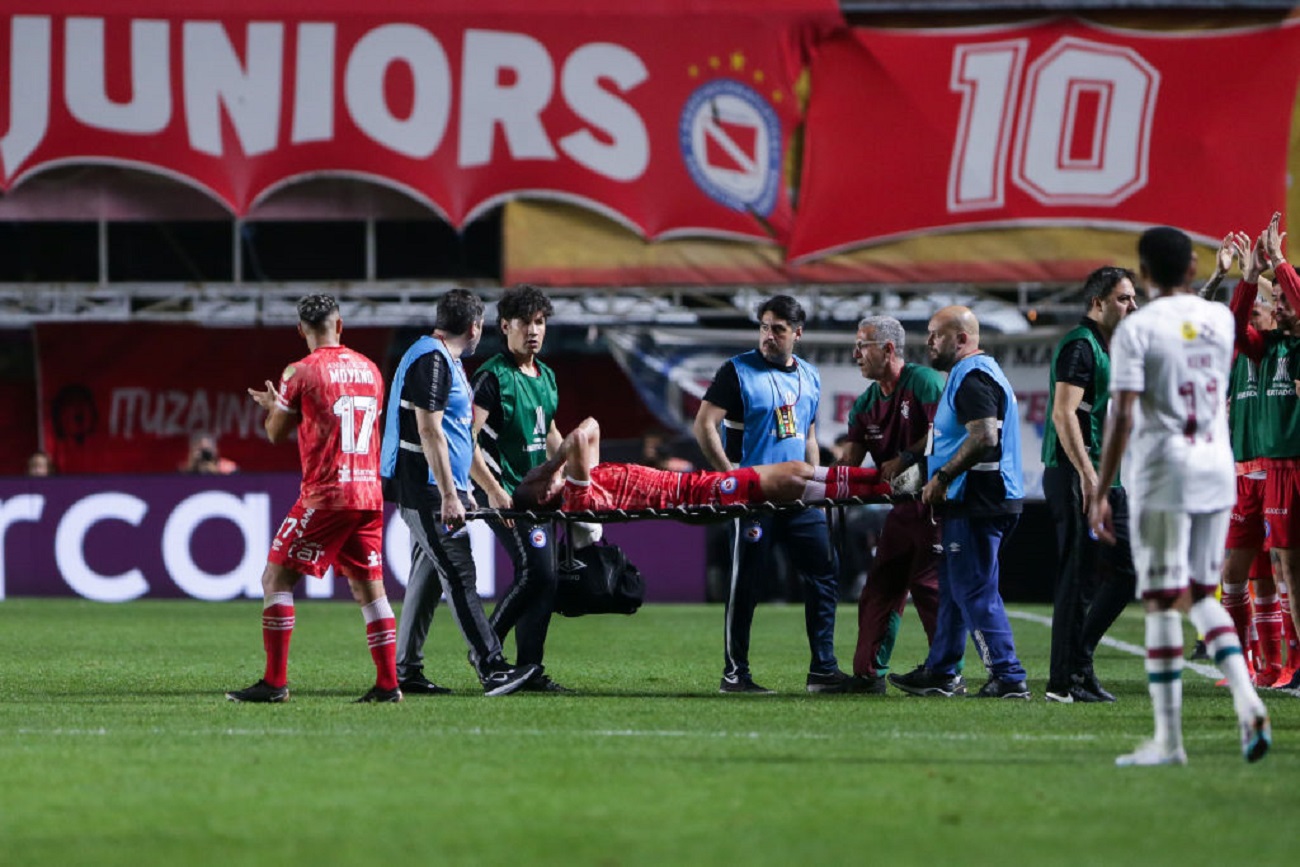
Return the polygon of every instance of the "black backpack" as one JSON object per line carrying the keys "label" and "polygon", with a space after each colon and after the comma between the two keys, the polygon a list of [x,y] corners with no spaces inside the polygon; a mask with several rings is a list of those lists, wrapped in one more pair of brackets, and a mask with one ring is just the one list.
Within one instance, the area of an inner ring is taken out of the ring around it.
{"label": "black backpack", "polygon": [[568,617],[607,613],[634,614],[644,601],[645,583],[640,571],[629,562],[624,552],[617,545],[601,542],[574,551],[558,564],[558,581],[554,608],[555,612]]}

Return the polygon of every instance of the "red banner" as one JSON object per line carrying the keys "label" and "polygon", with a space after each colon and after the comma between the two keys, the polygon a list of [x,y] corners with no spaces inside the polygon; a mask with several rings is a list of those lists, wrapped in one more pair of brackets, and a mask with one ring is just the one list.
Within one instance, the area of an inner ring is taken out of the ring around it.
{"label": "red banner", "polygon": [[[263,433],[264,415],[245,390],[277,379],[285,366],[306,354],[307,347],[291,325],[256,328],[216,328],[160,323],[48,323],[35,326],[42,442],[61,473],[174,472],[186,461],[191,433],[202,432],[216,434],[220,455],[247,471],[299,471],[296,445],[270,446]],[[557,372],[561,397],[557,422],[565,432],[589,414],[600,418],[608,440],[633,441],[657,423],[613,358],[607,354],[544,354],[545,361]],[[387,378],[395,358],[415,336],[382,328],[345,327],[343,342],[373,359]],[[0,474],[21,472],[23,461],[36,444],[21,438],[0,453],[8,465],[0,465]],[[491,338],[466,362],[470,374],[500,346]],[[578,388],[583,381],[602,383],[599,389]]]}
{"label": "red banner", "polygon": [[[51,324],[36,325],[37,354],[43,442],[61,473],[166,472],[177,470],[187,459],[190,434],[202,431],[216,435],[220,454],[248,471],[297,470],[300,463],[295,445],[270,446],[263,432],[264,413],[247,394],[247,387],[263,388],[266,380],[276,381],[286,365],[307,354],[307,347],[292,325],[276,328],[209,328],[163,324]],[[391,335],[389,329],[345,328],[344,342],[384,367]]]}
{"label": "red banner", "polygon": [[1074,19],[1005,27],[895,31],[857,29],[822,43],[813,65],[800,214],[788,252],[795,264],[846,249],[927,233],[996,227],[1079,226],[1130,229],[1171,222],[1212,243],[1234,228],[1255,232],[1286,202],[1289,131],[1300,56],[1300,27],[1286,26],[1215,32],[1145,32],[1104,28]]}
{"label": "red banner", "polygon": [[47,0],[0,19],[0,138],[4,190],[45,168],[66,163],[106,163],[155,170],[204,190],[242,216],[280,187],[320,175],[361,177],[402,190],[459,226],[507,198],[523,196],[568,200],[610,215],[650,237],[687,233],[767,239],[787,237],[793,215],[782,169],[799,110],[793,87],[811,38],[842,21],[834,0],[644,0],[600,4],[598,15],[582,0],[536,0],[528,4],[380,0],[363,4],[298,0],[175,4],[138,0],[88,15],[84,1]]}

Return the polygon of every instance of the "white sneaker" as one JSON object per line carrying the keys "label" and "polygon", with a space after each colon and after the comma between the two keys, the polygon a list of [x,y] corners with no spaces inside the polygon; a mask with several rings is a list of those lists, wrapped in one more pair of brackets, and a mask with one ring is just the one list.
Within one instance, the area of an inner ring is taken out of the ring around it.
{"label": "white sneaker", "polygon": [[921,474],[920,464],[914,464],[895,475],[891,481],[891,492],[893,496],[913,496],[920,493],[924,485],[924,480]]}
{"label": "white sneaker", "polygon": [[1243,756],[1247,762],[1255,762],[1263,758],[1272,746],[1271,726],[1266,712],[1261,711],[1248,719],[1240,722],[1241,739]]}
{"label": "white sneaker", "polygon": [[1187,765],[1187,757],[1185,751],[1182,747],[1169,751],[1161,747],[1152,739],[1141,744],[1134,752],[1117,757],[1115,761],[1116,765],[1122,767],[1172,765]]}

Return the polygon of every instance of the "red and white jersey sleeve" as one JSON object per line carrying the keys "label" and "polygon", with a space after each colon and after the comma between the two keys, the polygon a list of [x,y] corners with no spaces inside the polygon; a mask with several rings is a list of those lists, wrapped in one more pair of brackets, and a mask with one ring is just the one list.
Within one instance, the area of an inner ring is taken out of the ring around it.
{"label": "red and white jersey sleeve", "polygon": [[383,501],[379,472],[383,385],[380,371],[369,358],[344,346],[322,347],[284,370],[280,384],[280,410],[302,415],[297,431],[302,471],[301,499],[307,507],[325,509],[382,509]]}

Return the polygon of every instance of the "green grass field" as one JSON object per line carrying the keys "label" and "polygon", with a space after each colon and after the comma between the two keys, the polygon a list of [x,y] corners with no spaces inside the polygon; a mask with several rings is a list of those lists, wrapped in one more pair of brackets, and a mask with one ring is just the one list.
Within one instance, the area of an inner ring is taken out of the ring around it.
{"label": "green grass field", "polygon": [[[722,606],[649,606],[633,617],[556,618],[548,647],[548,671],[579,694],[483,698],[465,661],[464,644],[445,610],[439,611],[429,645],[429,673],[457,694],[384,706],[350,705],[373,681],[359,613],[350,603],[299,603],[290,670],[292,701],[280,706],[232,705],[221,694],[261,674],[260,617],[257,603],[141,602],[115,606],[52,599],[0,602],[0,864],[551,864],[584,865],[953,863],[1131,864],[1288,863],[1294,858],[1286,823],[1300,805],[1300,700],[1270,693],[1276,748],[1260,765],[1241,761],[1228,693],[1200,674],[1187,672],[1184,715],[1189,767],[1117,770],[1112,759],[1149,734],[1151,723],[1141,659],[1116,648],[1099,651],[1098,673],[1121,699],[1116,705],[1056,706],[1042,700],[1050,632],[1038,622],[1015,620],[1017,641],[1035,692],[1033,703],[805,695],[806,649],[799,606],[763,606],[756,617],[753,660],[757,680],[781,692],[773,697],[719,696]],[[921,660],[924,636],[910,611],[895,659],[901,671]],[[1111,636],[1140,644],[1143,620],[1133,605]],[[840,613],[839,650],[847,667],[856,630],[853,608]],[[972,654],[967,673],[974,687],[983,682],[983,668]],[[1012,606],[1015,611],[1046,615],[1042,607]]]}

